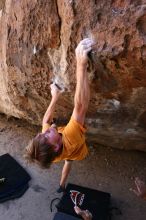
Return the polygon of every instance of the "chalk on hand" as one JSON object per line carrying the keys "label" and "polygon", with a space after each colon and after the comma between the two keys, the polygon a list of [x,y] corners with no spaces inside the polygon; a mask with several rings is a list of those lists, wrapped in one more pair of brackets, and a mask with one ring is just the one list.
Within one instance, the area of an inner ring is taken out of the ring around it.
{"label": "chalk on hand", "polygon": [[59,90],[63,90],[62,89],[58,84],[54,83],[54,84]]}
{"label": "chalk on hand", "polygon": [[50,81],[52,81],[52,85],[53,84],[62,92],[66,91],[65,90],[65,86],[63,80],[64,79],[59,78],[61,77],[56,76]]}

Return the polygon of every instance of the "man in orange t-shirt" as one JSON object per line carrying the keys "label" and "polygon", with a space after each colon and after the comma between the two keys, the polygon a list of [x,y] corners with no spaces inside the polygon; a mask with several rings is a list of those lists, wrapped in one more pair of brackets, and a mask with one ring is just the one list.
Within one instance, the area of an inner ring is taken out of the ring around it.
{"label": "man in orange t-shirt", "polygon": [[81,160],[85,158],[88,154],[88,150],[85,141],[85,130],[84,123],[85,117],[88,107],[90,95],[89,83],[87,71],[88,58],[88,54],[92,49],[95,44],[92,39],[86,38],[79,43],[75,51],[76,55],[76,80],[77,80],[75,93],[74,100],[74,107],[72,115],[70,120],[68,124],[64,127],[57,128],[55,124],[51,124],[53,113],[55,109],[56,103],[62,92],[58,85],[54,83],[50,86],[52,98],[49,106],[43,118],[42,125],[42,133],[40,133],[35,137],[27,148],[27,155],[31,160],[40,164],[41,166],[46,168],[49,167],[52,162],[58,162],[65,159],[65,163],[62,172],[60,183],[60,187],[58,190],[59,193],[65,189],[65,183],[71,168],[72,161],[77,160]]}

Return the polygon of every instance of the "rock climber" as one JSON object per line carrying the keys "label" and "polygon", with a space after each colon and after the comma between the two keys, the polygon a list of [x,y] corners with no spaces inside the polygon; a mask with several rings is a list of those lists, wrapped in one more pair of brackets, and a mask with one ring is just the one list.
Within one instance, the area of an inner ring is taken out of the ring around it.
{"label": "rock climber", "polygon": [[58,192],[63,192],[65,189],[65,184],[70,171],[71,170],[72,162],[78,160],[83,160],[88,154],[88,149],[85,140],[85,135],[86,129],[84,125],[86,113],[88,108],[89,103],[90,95],[89,81],[87,72],[88,58],[88,54],[93,48],[95,44],[93,40],[89,38],[85,38],[79,43],[75,51],[76,57],[76,86],[74,98],[74,106],[72,114],[70,119],[67,125],[63,127],[57,127],[56,124],[51,124],[53,118],[53,114],[55,110],[56,104],[62,92],[61,91],[59,86],[54,83],[50,85],[51,91],[51,101],[44,115],[42,122],[42,132],[36,135],[26,149],[27,156],[30,160],[39,164],[43,167],[48,168],[52,163],[57,162],[64,160],[65,162],[63,168],[59,187]]}

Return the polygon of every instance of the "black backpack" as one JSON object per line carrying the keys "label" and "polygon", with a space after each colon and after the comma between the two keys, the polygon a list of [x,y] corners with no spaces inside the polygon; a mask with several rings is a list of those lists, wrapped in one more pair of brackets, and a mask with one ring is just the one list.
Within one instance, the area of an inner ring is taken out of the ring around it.
{"label": "black backpack", "polygon": [[5,155],[0,156],[0,202],[2,202],[6,201],[10,199],[13,199],[21,197],[29,187],[28,183],[31,178],[30,176],[25,170],[12,156],[8,154],[3,154]]}

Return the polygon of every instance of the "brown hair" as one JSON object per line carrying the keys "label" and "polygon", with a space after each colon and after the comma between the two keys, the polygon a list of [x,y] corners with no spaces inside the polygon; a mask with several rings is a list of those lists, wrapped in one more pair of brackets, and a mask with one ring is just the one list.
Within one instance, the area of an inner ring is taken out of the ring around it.
{"label": "brown hair", "polygon": [[45,168],[49,168],[52,162],[55,158],[57,155],[55,151],[54,153],[54,146],[52,144],[48,144],[48,141],[45,140],[47,140],[43,135],[42,133],[41,133],[36,136],[36,137],[32,139],[26,148],[25,157],[29,162],[37,162],[41,167]]}

